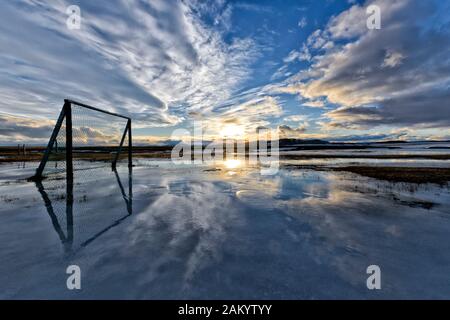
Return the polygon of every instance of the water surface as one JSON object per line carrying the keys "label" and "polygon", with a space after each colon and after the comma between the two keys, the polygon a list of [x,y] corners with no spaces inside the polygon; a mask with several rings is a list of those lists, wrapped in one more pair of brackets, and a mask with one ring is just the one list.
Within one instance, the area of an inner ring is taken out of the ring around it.
{"label": "water surface", "polygon": [[[33,173],[36,164],[0,164],[0,299],[38,298],[191,299],[247,299],[450,298],[450,192],[448,188],[434,185],[393,184],[342,172],[319,172],[312,170],[281,170],[276,176],[261,176],[258,168],[226,164],[213,169],[202,166],[175,167],[168,161],[138,161],[131,173],[123,166],[116,173],[106,166],[76,171],[73,190],[67,186],[62,172],[38,184],[22,180]],[[69,291],[66,287],[66,267],[72,264],[80,265],[82,272],[82,291]],[[380,265],[382,272],[382,291],[369,291],[366,286],[366,267],[373,264]]]}

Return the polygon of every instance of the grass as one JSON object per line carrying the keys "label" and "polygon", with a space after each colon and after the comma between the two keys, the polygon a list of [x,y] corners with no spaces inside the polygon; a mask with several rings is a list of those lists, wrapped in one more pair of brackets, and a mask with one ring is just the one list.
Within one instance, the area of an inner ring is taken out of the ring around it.
{"label": "grass", "polygon": [[363,176],[391,182],[400,182],[421,184],[426,183],[435,183],[440,185],[444,185],[450,182],[450,168],[417,167],[411,167],[367,166],[355,166],[333,167],[310,165],[285,165],[286,168],[291,169],[307,169],[321,171],[349,172]]}
{"label": "grass", "polygon": [[[393,167],[365,166],[327,167],[313,165],[307,166],[288,165],[287,167],[304,169],[307,168],[317,170],[327,170],[349,172],[372,178],[394,182],[423,183],[430,183],[445,184],[450,181],[450,168]],[[409,154],[385,155],[351,155],[344,155],[322,154],[320,155],[280,155],[281,159],[297,160],[318,159],[358,158],[379,159],[421,159],[450,160],[450,154],[413,155]],[[42,157],[44,148],[30,148],[26,155],[17,155],[17,148],[0,147],[0,163],[36,161],[40,161]],[[166,159],[171,158],[170,147],[137,147],[133,148],[133,158]],[[74,153],[74,159],[92,161],[112,161],[114,154],[106,148],[100,152],[82,152]],[[64,154],[50,156],[50,160],[64,160]],[[128,153],[124,152],[120,155],[120,159],[126,158]]]}
{"label": "grass", "polygon": [[450,160],[450,154],[426,154],[418,155],[410,154],[374,155],[367,154],[355,155],[344,155],[322,154],[316,155],[280,155],[280,159],[291,160],[298,160],[321,159],[374,159],[421,159],[444,160]]}
{"label": "grass", "polygon": [[[27,148],[27,154],[18,154],[17,147],[0,147],[0,163],[20,162],[41,161],[45,149],[42,147],[33,147]],[[74,158],[79,160],[96,161],[111,161],[115,155],[116,148],[108,147],[101,147],[96,149],[97,152],[89,152],[89,149],[78,148],[78,151],[73,154]],[[170,158],[171,154],[171,147],[167,146],[152,146],[148,147],[133,147],[133,157],[138,158]],[[50,160],[63,160],[65,156],[63,152],[59,154],[53,154],[50,156]],[[125,147],[119,158],[122,159],[127,157],[127,151]]]}
{"label": "grass", "polygon": [[[443,160],[450,160],[450,154],[431,154],[415,155],[407,154],[385,155],[369,155],[365,154],[354,156],[356,155],[337,155],[329,154],[307,155],[285,155],[281,154],[279,159],[286,160],[299,160],[322,159],[353,159],[357,158],[362,159],[420,159]],[[38,161],[42,158],[43,152],[42,148],[31,149],[26,155],[18,155],[16,150],[13,150],[0,147],[0,162],[17,162]],[[150,147],[140,148],[133,148],[133,158],[152,158],[167,159],[171,157],[170,149],[161,147]],[[74,158],[79,159],[95,161],[108,161],[112,160],[114,154],[107,151],[101,151],[103,152],[87,153],[89,152],[78,153],[74,153]],[[120,154],[120,158],[123,158],[127,156],[126,151]],[[60,159],[64,158],[64,154],[60,154]],[[52,155],[53,159],[57,159],[58,156]]]}
{"label": "grass", "polygon": [[364,176],[387,181],[396,182],[419,183],[434,183],[442,185],[450,181],[450,168],[434,168],[400,167],[386,167],[364,166],[349,166],[347,167],[332,168],[335,171],[341,171],[350,172]]}

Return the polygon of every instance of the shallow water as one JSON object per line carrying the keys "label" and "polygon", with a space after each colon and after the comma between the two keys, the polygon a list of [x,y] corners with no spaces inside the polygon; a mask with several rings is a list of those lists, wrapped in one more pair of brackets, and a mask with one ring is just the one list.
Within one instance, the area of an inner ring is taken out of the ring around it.
{"label": "shallow water", "polygon": [[355,154],[353,158],[338,158],[322,159],[318,158],[314,159],[296,160],[285,160],[279,161],[283,164],[293,165],[316,166],[334,167],[357,166],[363,165],[387,167],[412,167],[417,168],[417,167],[440,168],[450,168],[450,160],[419,159],[371,159],[359,158]]}
{"label": "shallow water", "polygon": [[[125,168],[119,166],[117,175],[107,167],[76,171],[72,200],[63,175],[56,175],[39,185],[22,179],[32,174],[35,164],[0,164],[0,298],[17,298],[219,299],[290,299],[450,298],[450,188],[433,185],[393,184],[346,173],[282,169],[274,176],[261,176],[258,168],[221,165],[215,170],[202,166],[175,167],[168,161],[139,161],[131,173]],[[82,273],[82,291],[71,291],[66,288],[66,267],[73,264],[80,266]],[[382,274],[382,289],[374,291],[366,288],[366,267],[379,264]]]}
{"label": "shallow water", "polygon": [[[433,167],[450,167],[450,160],[425,159],[425,157],[450,155],[450,143],[446,142],[419,142],[415,143],[393,143],[380,145],[372,144],[370,148],[358,148],[342,150],[332,150],[332,155],[336,157],[352,157],[350,158],[342,158],[320,159],[320,156],[330,156],[330,150],[323,149],[315,150],[291,150],[288,148],[280,151],[280,156],[298,156],[311,157],[311,159],[301,160],[299,162],[305,162],[311,165],[339,165],[364,164],[388,166],[411,166],[418,167],[422,166]],[[389,159],[375,158],[378,156],[390,156],[394,159]],[[396,156],[409,156],[414,158],[395,159]],[[363,158],[365,157],[375,157],[373,158]]]}

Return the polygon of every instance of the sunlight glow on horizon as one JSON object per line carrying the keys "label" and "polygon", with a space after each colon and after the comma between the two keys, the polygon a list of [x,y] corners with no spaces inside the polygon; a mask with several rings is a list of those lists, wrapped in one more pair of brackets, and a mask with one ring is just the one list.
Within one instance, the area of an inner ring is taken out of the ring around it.
{"label": "sunlight glow on horizon", "polygon": [[235,159],[228,159],[224,161],[224,166],[228,169],[235,169],[241,167],[243,163],[242,162],[241,160]]}
{"label": "sunlight glow on horizon", "polygon": [[221,129],[219,135],[224,138],[235,138],[244,137],[245,135],[245,130],[243,126],[239,126],[234,124],[225,124]]}

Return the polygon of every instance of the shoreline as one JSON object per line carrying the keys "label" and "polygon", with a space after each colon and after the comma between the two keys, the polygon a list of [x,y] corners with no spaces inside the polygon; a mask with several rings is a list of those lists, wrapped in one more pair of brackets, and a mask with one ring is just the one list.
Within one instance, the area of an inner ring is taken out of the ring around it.
{"label": "shoreline", "polygon": [[[280,153],[279,160],[303,160],[326,159],[368,159],[393,160],[397,159],[438,160],[450,160],[450,154],[284,154]],[[39,161],[42,157],[44,153],[35,151],[25,155],[19,155],[8,152],[0,152],[0,163],[17,162],[22,162]],[[81,152],[79,153],[74,153],[74,158],[81,160],[102,161],[110,161],[116,153],[110,152],[106,152],[86,153]],[[133,158],[152,159],[169,159],[171,156],[171,152],[160,148],[159,150],[139,152],[133,152]],[[53,155],[53,159],[58,160],[64,159],[64,152],[58,158],[58,155]],[[124,158],[128,156],[124,153],[118,158]]]}
{"label": "shoreline", "polygon": [[[361,164],[336,166],[311,164],[282,164],[281,167],[287,169],[305,169],[321,171],[348,172],[362,176],[390,182],[399,182],[420,184],[427,183],[434,183],[442,186],[450,183],[450,162],[448,167],[406,166],[376,166],[369,164]],[[390,155],[346,155],[321,154],[317,155],[280,155],[280,160],[304,160],[327,159],[352,159],[356,161],[359,159],[378,159],[383,160],[408,159],[450,160],[450,154],[444,154],[440,155],[432,154],[429,155],[425,154],[414,155],[410,154]],[[42,152],[35,152],[24,155],[15,155],[8,152],[0,152],[0,164],[32,162],[37,162],[41,160],[42,156]],[[101,152],[97,153],[79,153],[75,155],[75,159],[94,162],[111,161],[114,154],[107,152]],[[133,158],[138,159],[170,159],[171,153],[163,148],[149,152],[133,152]],[[64,154],[60,154],[59,158],[55,155],[52,160],[64,160]],[[124,154],[118,158],[123,159],[128,156]]]}
{"label": "shoreline", "polygon": [[442,186],[450,184],[450,168],[416,167],[407,167],[379,166],[361,165],[336,167],[312,165],[292,165],[288,164],[283,166],[286,169],[291,169],[295,170],[300,169],[307,169],[319,171],[347,172],[374,179],[391,182],[400,183],[412,183],[417,184],[434,183]]}

